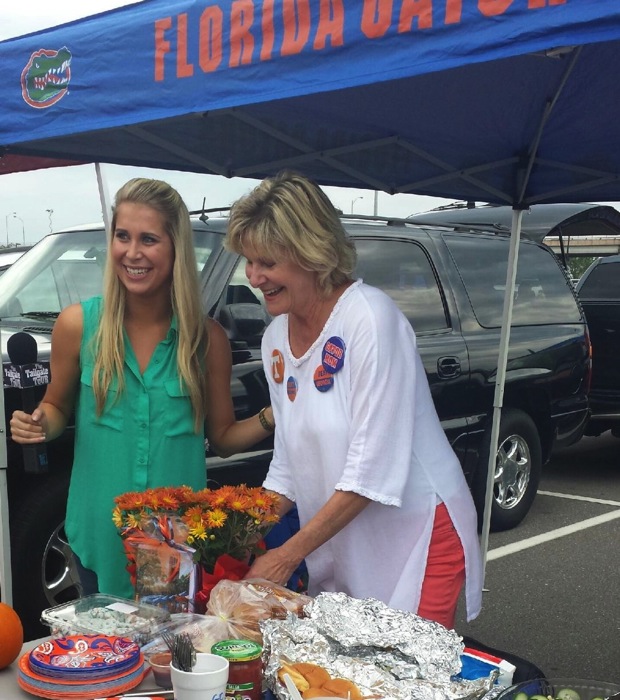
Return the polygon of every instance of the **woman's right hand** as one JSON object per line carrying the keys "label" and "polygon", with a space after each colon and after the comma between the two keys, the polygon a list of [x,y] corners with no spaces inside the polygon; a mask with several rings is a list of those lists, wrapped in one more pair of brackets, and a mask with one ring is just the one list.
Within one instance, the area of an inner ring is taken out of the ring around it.
{"label": "woman's right hand", "polygon": [[10,423],[11,435],[13,440],[20,444],[31,444],[44,442],[46,438],[47,428],[47,418],[45,412],[41,407],[37,407],[32,414],[28,414],[23,411],[19,410],[14,411]]}

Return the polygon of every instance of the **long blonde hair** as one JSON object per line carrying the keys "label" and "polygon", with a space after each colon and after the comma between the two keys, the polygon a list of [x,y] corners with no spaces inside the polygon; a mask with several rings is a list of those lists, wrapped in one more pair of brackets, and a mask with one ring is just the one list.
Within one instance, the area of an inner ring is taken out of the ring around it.
{"label": "long blonde hair", "polygon": [[248,194],[236,201],[231,208],[225,243],[226,248],[243,255],[243,246],[248,244],[274,260],[289,259],[304,269],[317,273],[318,290],[325,296],[329,296],[334,288],[350,280],[356,263],[356,251],[341,222],[337,211],[327,196],[317,184],[303,175],[289,171],[283,171],[277,175],[264,180]]}
{"label": "long blonde hair", "polygon": [[93,387],[98,415],[103,412],[108,392],[113,380],[117,380],[119,393],[124,389],[124,367],[125,350],[123,330],[125,313],[126,289],[120,282],[111,259],[110,250],[116,226],[118,208],[121,203],[128,202],[150,206],[163,216],[165,229],[173,244],[174,256],[171,290],[171,308],[177,319],[178,340],[177,349],[177,363],[180,385],[186,388],[189,393],[195,419],[195,432],[203,430],[206,402],[206,382],[204,361],[208,340],[205,319],[202,313],[198,278],[191,223],[187,207],[176,190],[162,180],[134,178],[120,188],[115,198],[104,278],[104,288],[101,318],[95,338]]}

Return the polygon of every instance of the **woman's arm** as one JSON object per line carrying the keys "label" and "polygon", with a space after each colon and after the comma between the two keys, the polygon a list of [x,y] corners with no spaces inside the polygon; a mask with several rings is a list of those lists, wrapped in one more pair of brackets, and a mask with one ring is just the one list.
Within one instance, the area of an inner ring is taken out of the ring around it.
{"label": "woman's arm", "polygon": [[83,325],[82,307],[78,303],[63,309],[53,327],[50,366],[51,381],[47,388],[43,399],[31,415],[21,411],[15,411],[10,422],[12,438],[17,442],[23,444],[35,443],[52,440],[62,434],[73,411],[80,373],[79,359]]}
{"label": "woman's arm", "polygon": [[[370,499],[351,491],[335,491],[328,501],[316,514],[313,518],[292,537],[279,547],[269,550],[257,558],[245,578],[263,578],[284,585],[304,558],[338,533],[353,520],[370,503]],[[285,499],[290,509],[291,502]]]}
{"label": "woman's arm", "polygon": [[275,425],[271,407],[267,407],[263,414],[267,427],[263,426],[258,414],[242,421],[236,421],[231,393],[232,355],[229,342],[222,325],[208,318],[209,349],[206,356],[207,390],[206,422],[208,439],[211,446],[219,456],[226,457],[246,449],[268,437],[273,431],[268,427]]}

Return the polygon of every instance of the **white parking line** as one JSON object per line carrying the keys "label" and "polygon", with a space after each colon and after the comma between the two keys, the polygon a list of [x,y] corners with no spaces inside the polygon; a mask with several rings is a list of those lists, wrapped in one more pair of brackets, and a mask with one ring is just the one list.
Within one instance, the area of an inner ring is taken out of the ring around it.
{"label": "white parking line", "polygon": [[620,501],[614,501],[570,494],[566,494],[541,490],[536,493],[540,495],[550,496],[569,499],[595,503],[605,505],[609,505],[617,507],[620,507]]}
{"label": "white parking line", "polygon": [[[553,540],[579,532],[588,528],[607,523],[620,518],[620,510],[614,510],[588,519],[510,544],[492,549],[487,552],[487,561],[495,560]],[[542,491],[538,491],[538,495],[545,495],[590,502],[605,505],[610,505],[620,508],[620,502],[579,496]]]}

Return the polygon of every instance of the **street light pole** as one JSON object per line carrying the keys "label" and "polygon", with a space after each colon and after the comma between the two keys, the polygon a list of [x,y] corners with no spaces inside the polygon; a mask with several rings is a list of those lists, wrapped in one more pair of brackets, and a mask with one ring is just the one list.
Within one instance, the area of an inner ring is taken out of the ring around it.
{"label": "street light pole", "polygon": [[6,239],[6,245],[8,248],[9,244],[9,236],[8,221],[9,217],[17,215],[14,211],[13,213],[5,215],[5,219]]}
{"label": "street light pole", "polygon": [[25,245],[25,227],[23,219],[20,217],[15,213],[13,215],[14,218],[19,220],[21,222],[22,228],[22,233],[23,245]]}
{"label": "street light pole", "polygon": [[354,204],[355,202],[361,199],[363,199],[363,196],[358,196],[351,201],[351,214],[353,214],[353,210]]}

